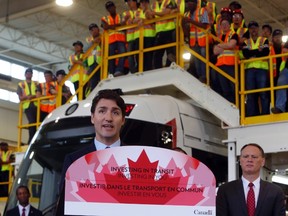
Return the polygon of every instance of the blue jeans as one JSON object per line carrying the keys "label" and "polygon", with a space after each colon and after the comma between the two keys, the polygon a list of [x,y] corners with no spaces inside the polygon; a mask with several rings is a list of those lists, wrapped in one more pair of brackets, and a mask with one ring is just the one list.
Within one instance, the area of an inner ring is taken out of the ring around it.
{"label": "blue jeans", "polygon": [[[269,114],[270,112],[269,105],[270,101],[268,92],[261,92],[259,93],[247,94],[246,109],[246,116],[255,116],[261,114]],[[268,87],[268,70],[263,69],[249,68],[251,69],[246,69],[245,84],[246,90],[260,89],[263,88]],[[260,111],[258,101],[258,97],[260,97],[261,105],[261,113]]]}
{"label": "blue jeans", "polygon": [[[111,56],[117,54],[121,54],[126,52],[125,42],[118,42],[120,41],[109,44],[109,56]],[[116,70],[115,67],[115,59],[111,60],[109,60],[108,67],[109,73],[112,74],[113,74],[118,71],[123,73],[124,71],[124,67],[125,57],[121,57],[123,58],[119,58],[118,64]]]}
{"label": "blue jeans", "polygon": [[[275,106],[281,110],[283,112],[287,111],[286,110],[287,94],[287,89],[276,90],[276,104]],[[277,86],[288,85],[288,69],[286,68],[280,72],[277,84]]]}
{"label": "blue jeans", "polygon": [[[205,63],[200,60],[199,59],[195,57],[194,60],[197,73],[198,76],[200,81],[206,81],[206,67]],[[206,47],[201,47],[197,45],[196,45],[193,47],[190,48],[197,53],[205,58],[206,58]]]}

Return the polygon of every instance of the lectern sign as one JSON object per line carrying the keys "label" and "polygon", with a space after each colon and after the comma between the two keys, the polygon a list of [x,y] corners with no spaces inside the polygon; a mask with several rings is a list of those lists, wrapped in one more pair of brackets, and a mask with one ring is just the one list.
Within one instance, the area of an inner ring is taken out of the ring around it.
{"label": "lectern sign", "polygon": [[182,153],[165,149],[152,147],[134,146],[127,146],[92,152],[80,158],[71,165],[66,173],[65,196],[65,214],[74,215],[123,215],[127,216],[156,215],[192,215],[215,215],[215,179],[213,173],[203,164],[197,160]]}

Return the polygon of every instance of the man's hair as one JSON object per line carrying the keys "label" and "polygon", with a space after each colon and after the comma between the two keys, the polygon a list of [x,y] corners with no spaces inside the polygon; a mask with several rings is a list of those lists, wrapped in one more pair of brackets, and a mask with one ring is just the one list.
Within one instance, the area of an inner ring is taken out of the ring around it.
{"label": "man's hair", "polygon": [[53,76],[53,72],[50,70],[46,70],[44,71],[44,75],[47,74],[51,74],[49,75]]}
{"label": "man's hair", "polygon": [[117,105],[118,106],[120,107],[122,114],[123,117],[125,117],[125,113],[126,107],[124,100],[121,98],[119,94],[114,91],[110,89],[106,89],[104,90],[100,90],[94,98],[93,97],[91,109],[91,113],[94,113],[97,105],[100,100],[102,99],[106,99],[115,101]]}
{"label": "man's hair", "polygon": [[242,150],[249,146],[253,146],[259,149],[261,153],[261,155],[264,159],[265,155],[263,148],[259,145],[255,143],[250,143],[245,145],[241,148],[240,152],[242,153]]}
{"label": "man's hair", "polygon": [[24,185],[21,185],[17,187],[16,191],[16,195],[18,195],[18,193],[19,189],[24,188],[22,189],[27,189],[25,190],[29,193],[27,194],[30,194],[29,188],[28,187]]}
{"label": "man's hair", "polygon": [[8,143],[6,142],[2,142],[1,141],[0,146],[8,146]]}

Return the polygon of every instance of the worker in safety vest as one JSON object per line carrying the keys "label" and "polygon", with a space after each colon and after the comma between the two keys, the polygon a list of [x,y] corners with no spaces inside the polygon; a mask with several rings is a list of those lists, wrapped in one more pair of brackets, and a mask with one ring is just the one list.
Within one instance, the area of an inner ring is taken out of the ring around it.
{"label": "worker in safety vest", "polygon": [[53,75],[52,71],[48,70],[47,69],[44,73],[45,81],[47,82],[43,83],[39,83],[37,87],[36,93],[36,97],[42,97],[49,96],[53,96],[48,99],[44,99],[40,101],[40,121],[42,122],[49,113],[53,111],[56,107],[56,97],[58,90],[58,82],[53,79]]}
{"label": "worker in safety vest", "polygon": [[[269,83],[268,68],[268,60],[257,60],[257,57],[261,57],[268,56],[270,51],[269,48],[269,43],[268,39],[261,36],[259,36],[259,26],[257,22],[251,21],[248,25],[249,32],[250,34],[250,38],[244,41],[244,45],[242,49],[244,57],[247,59],[251,59],[252,58],[256,60],[245,64],[245,89],[248,90],[259,89],[268,87]],[[267,91],[265,92],[253,93],[247,94],[246,109],[246,117],[252,116],[268,114],[270,113],[269,104],[270,106],[270,100]],[[260,108],[258,102],[258,96],[260,97],[261,109]]]}
{"label": "worker in safety vest", "polygon": [[[141,9],[139,14],[137,13],[136,15],[138,19],[138,23],[139,25],[143,25],[143,23],[146,20],[152,19],[153,17],[151,14],[150,1],[148,0],[140,0],[140,7]],[[144,34],[143,32],[144,40],[144,48],[149,48],[154,46],[154,44],[156,33],[155,26],[152,22],[151,24],[145,24],[144,27]],[[153,70],[153,51],[149,51],[151,52],[145,52],[144,54],[143,71]]]}
{"label": "worker in safety vest", "polygon": [[265,25],[262,25],[262,33],[261,33],[263,37],[266,37],[268,39],[270,47],[272,45],[272,41],[271,39],[272,33],[272,29],[271,25],[267,24],[263,24]]}
{"label": "worker in safety vest", "polygon": [[[111,56],[117,54],[121,54],[126,52],[126,46],[125,48],[126,40],[125,32],[121,31],[114,31],[116,27],[117,27],[121,26],[122,18],[122,16],[116,12],[116,7],[113,1],[108,1],[105,5],[106,10],[109,12],[109,16],[103,16],[101,19],[101,26],[104,30],[109,32],[109,56]],[[125,57],[120,57],[116,68],[115,59],[109,60],[108,67],[109,73],[113,75],[114,76],[119,76],[124,75],[124,69]]]}
{"label": "worker in safety vest", "polygon": [[221,28],[220,23],[221,19],[227,19],[232,20],[232,16],[233,14],[230,8],[226,7],[222,7],[220,13],[216,16],[215,25],[214,23],[212,30],[211,28],[211,33],[217,36],[217,38],[220,34],[221,36]]}
{"label": "worker in safety vest", "polygon": [[[33,124],[36,123],[37,111],[37,102],[29,102],[29,100],[36,98],[36,89],[38,84],[36,81],[32,81],[33,72],[32,68],[28,68],[25,72],[25,80],[18,83],[17,92],[20,101],[26,101],[22,103],[22,108],[24,111],[29,124]],[[29,132],[28,144],[29,144],[33,137],[36,131],[36,126],[29,126],[28,130]]]}
{"label": "worker in safety vest", "polygon": [[[62,105],[65,104],[72,95],[72,94],[69,87],[65,85],[65,81],[62,86],[62,94],[61,103]],[[64,79],[66,75],[66,73],[63,69],[59,69],[61,70],[56,71],[56,77],[58,85],[59,86],[62,82]]]}
{"label": "worker in safety vest", "polygon": [[[284,54],[284,47],[282,43],[283,31],[279,29],[275,29],[272,34],[272,43],[270,46],[270,55]],[[272,58],[273,65],[273,69],[274,85],[275,87],[277,84],[278,78],[281,70],[285,69],[284,68],[283,65],[281,69],[281,66],[282,62],[285,62],[285,58],[283,57]]]}
{"label": "worker in safety vest", "polygon": [[[231,11],[233,12],[235,10],[240,10],[242,9],[242,5],[237,1],[233,1],[228,5],[230,6],[228,6]],[[241,23],[241,27],[247,28],[246,27],[244,16],[243,19]]]}
{"label": "worker in safety vest", "polygon": [[[280,114],[278,113],[286,112],[287,100],[287,90],[285,87],[284,89],[280,89],[276,91],[276,98],[275,107],[271,108],[271,112],[275,114]],[[285,57],[282,57],[282,61],[280,65],[279,72],[280,70],[279,76],[277,82],[277,86],[279,86],[288,85],[288,63],[286,55]],[[275,40],[277,37],[277,40],[279,40],[281,36],[281,30],[278,29],[274,31],[273,34],[276,34],[272,38],[272,40]],[[283,55],[284,53],[288,53],[288,42],[286,42],[283,47],[282,51]],[[276,64],[278,63],[273,61],[273,69]],[[278,34],[277,36],[275,31],[277,31],[279,35]],[[275,39],[273,39],[274,38],[275,36]]]}
{"label": "worker in safety vest", "polygon": [[[129,10],[125,11],[123,14],[123,19],[122,21],[123,25],[129,25],[134,24],[138,22],[139,16],[136,15],[140,13],[140,11],[141,11],[139,7],[140,5],[137,0],[125,0],[129,8]],[[127,52],[128,51],[129,52],[137,50],[139,50],[139,35],[140,37],[139,27],[133,27],[135,28],[130,28],[126,30],[126,40],[128,44]],[[129,70],[131,73],[135,73],[139,71],[138,68],[138,61],[139,56],[137,55],[129,55],[128,58],[129,66]]]}
{"label": "worker in safety vest", "polygon": [[[9,180],[9,174],[10,168],[11,158],[12,150],[11,152],[8,148],[8,143],[4,142],[2,142],[0,143],[1,149],[1,167],[0,182],[8,182]],[[3,184],[5,185],[0,185],[0,197],[7,197],[8,195],[8,184]]]}
{"label": "worker in safety vest", "polygon": [[[75,91],[76,91],[79,89],[80,85],[80,76],[82,76],[82,80],[84,83],[87,79],[88,75],[87,76],[86,63],[86,59],[84,59],[83,43],[81,41],[77,41],[72,44],[74,48],[74,52],[73,54],[69,56],[69,68],[70,72],[72,69],[71,82],[73,83]],[[85,99],[85,95],[86,87],[88,85],[84,85],[83,88],[83,92],[82,99]],[[80,98],[78,93],[78,100]]]}
{"label": "worker in safety vest", "polygon": [[242,22],[244,18],[244,16],[242,10],[238,9],[237,9],[232,12],[233,14],[232,19],[231,30],[233,30],[238,35],[239,39],[239,43],[240,45],[243,44],[244,40],[248,39],[249,37],[249,33],[248,28],[242,26]]}
{"label": "worker in safety vest", "polygon": [[209,24],[211,25],[215,24],[217,15],[217,11],[216,4],[217,3],[205,0],[201,0],[201,7],[205,7],[207,11],[209,19]]}
{"label": "worker in safety vest", "polygon": [[[206,34],[199,28],[206,29],[209,27],[209,21],[208,14],[206,8],[202,7],[201,7],[197,4],[199,4],[197,0],[188,0],[187,5],[188,10],[185,14],[182,21],[183,30],[186,31],[190,30],[189,31],[190,36],[189,39],[189,44],[191,49],[203,57],[206,58]],[[204,62],[203,62],[199,59],[195,57],[194,62],[195,60],[195,65],[198,77],[198,79],[202,82],[206,82],[206,67]]]}
{"label": "worker in safety vest", "polygon": [[[86,41],[91,47],[94,43],[98,44],[96,46],[88,56],[86,62],[87,62],[88,70],[88,75],[89,75],[94,71],[97,66],[101,64],[102,60],[102,54],[101,50],[102,36],[99,29],[98,25],[95,23],[91,23],[88,27],[90,34],[90,36],[86,38]],[[90,79],[86,90],[86,94],[87,92],[89,87],[89,92],[90,92],[96,87],[99,82],[101,78],[100,77],[101,73],[99,68]]]}
{"label": "worker in safety vest", "polygon": [[[214,46],[214,54],[217,55],[217,61],[216,66],[217,66],[221,69],[228,75],[234,78],[235,78],[235,59],[236,55],[235,50],[237,49],[238,41],[239,41],[238,36],[233,30],[231,30],[230,24],[230,20],[223,18],[220,23],[221,25],[222,34],[218,38],[224,42],[222,43],[218,43],[218,44]],[[216,77],[218,78],[216,82],[219,80],[219,81],[221,88],[222,96],[232,103],[235,103],[235,84],[222,75],[215,72]]]}
{"label": "worker in safety vest", "polygon": [[[175,28],[176,30],[175,20],[173,19],[164,19],[166,20],[157,21],[155,25],[156,33],[155,41],[154,46],[157,46],[171,43],[176,41],[176,35]],[[175,0],[156,0],[152,5],[152,11],[147,13],[150,15],[156,18],[161,17],[163,17],[169,14],[178,13],[178,9]],[[165,66],[170,66],[171,63],[176,61],[176,51],[175,47],[168,47],[170,48],[159,49],[154,51],[153,62],[154,69],[162,68],[163,66],[163,58],[165,51],[167,56]]]}

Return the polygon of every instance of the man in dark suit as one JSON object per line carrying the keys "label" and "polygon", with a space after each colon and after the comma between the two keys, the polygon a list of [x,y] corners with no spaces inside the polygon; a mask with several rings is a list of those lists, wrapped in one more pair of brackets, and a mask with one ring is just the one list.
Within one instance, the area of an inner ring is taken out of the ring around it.
{"label": "man in dark suit", "polygon": [[[217,193],[216,204],[216,216],[285,216],[285,197],[281,188],[273,184],[260,179],[260,169],[265,165],[265,157],[263,149],[257,144],[251,143],[242,147],[240,157],[240,164],[242,171],[242,175],[241,179],[230,182],[220,186]],[[252,207],[249,203],[253,202]]]}
{"label": "man in dark suit", "polygon": [[79,150],[70,154],[65,157],[60,185],[60,190],[61,192],[58,204],[56,216],[64,215],[64,186],[65,174],[70,165],[75,161],[81,157],[91,152],[98,150],[102,150],[108,148],[121,146],[122,144],[120,140],[120,131],[125,122],[125,114],[126,106],[124,101],[117,93],[112,90],[100,90],[92,101],[91,110],[91,121],[94,126],[96,135],[94,141],[86,147]]}
{"label": "man in dark suit", "polygon": [[27,186],[20,185],[17,189],[16,191],[16,195],[19,203],[18,206],[14,207],[14,208],[9,210],[6,212],[6,216],[42,216],[42,212],[35,208],[31,205],[29,203],[30,194],[29,190]]}

